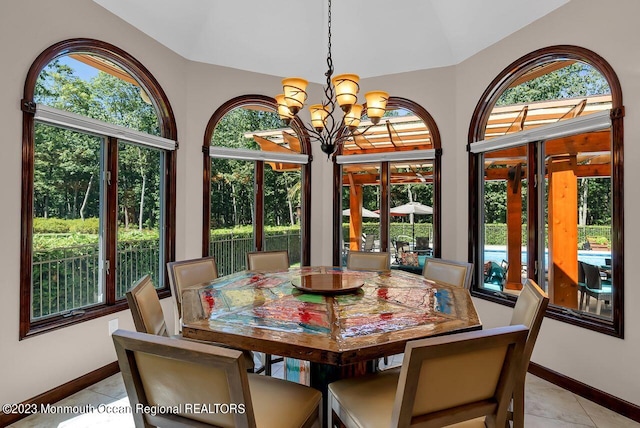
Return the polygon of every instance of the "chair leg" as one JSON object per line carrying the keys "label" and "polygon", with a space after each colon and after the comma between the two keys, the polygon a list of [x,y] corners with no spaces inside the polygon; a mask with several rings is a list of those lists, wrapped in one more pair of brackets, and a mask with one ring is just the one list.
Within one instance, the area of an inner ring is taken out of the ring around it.
{"label": "chair leg", "polygon": [[522,378],[517,380],[514,390],[513,397],[513,428],[524,428],[524,408],[525,380],[523,376]]}

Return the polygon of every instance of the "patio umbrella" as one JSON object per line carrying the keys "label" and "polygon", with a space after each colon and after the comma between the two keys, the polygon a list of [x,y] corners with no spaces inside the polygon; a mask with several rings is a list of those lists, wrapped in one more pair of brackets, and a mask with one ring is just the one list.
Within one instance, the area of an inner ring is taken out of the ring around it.
{"label": "patio umbrella", "polygon": [[[365,208],[362,208],[362,217],[376,218],[380,218],[379,214],[369,210]],[[347,209],[343,210],[342,214],[346,216],[350,216],[350,209]]]}
{"label": "patio umbrella", "polygon": [[424,215],[429,214],[433,214],[433,208],[418,202],[410,202],[390,209],[390,215],[404,215],[409,214],[412,227],[412,239],[415,243],[415,226],[413,214],[417,214]]}

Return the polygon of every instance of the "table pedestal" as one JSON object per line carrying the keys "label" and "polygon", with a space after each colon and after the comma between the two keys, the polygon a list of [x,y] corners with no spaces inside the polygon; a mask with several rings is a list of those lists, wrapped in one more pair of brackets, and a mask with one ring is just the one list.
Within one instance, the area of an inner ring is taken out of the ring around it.
{"label": "table pedestal", "polygon": [[328,411],[328,385],[333,382],[342,379],[359,376],[376,372],[378,360],[374,360],[345,366],[340,366],[310,362],[310,386],[317,389],[322,392],[323,427],[331,427],[331,422]]}

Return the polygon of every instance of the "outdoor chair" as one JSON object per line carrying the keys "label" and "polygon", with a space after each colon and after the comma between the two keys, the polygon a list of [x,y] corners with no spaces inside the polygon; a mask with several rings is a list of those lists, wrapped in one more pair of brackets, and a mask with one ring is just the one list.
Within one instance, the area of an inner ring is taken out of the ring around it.
{"label": "outdoor chair", "polygon": [[405,348],[402,366],[370,375],[341,380],[330,384],[328,390],[328,416],[334,426],[351,428],[400,427],[441,427],[465,421],[464,427],[505,427],[510,402],[528,331],[523,325],[498,328],[423,339],[408,342]]}
{"label": "outdoor chair", "polygon": [[429,237],[416,237],[415,240],[416,242],[414,250],[419,253],[422,254],[430,255],[432,254],[432,250],[430,247],[430,241]]}
{"label": "outdoor chair", "polygon": [[353,270],[385,271],[390,271],[390,263],[389,254],[386,252],[368,252],[350,251],[347,257],[347,268]]}
{"label": "outdoor chair", "polygon": [[375,246],[375,241],[377,237],[374,235],[367,235],[365,238],[364,242],[363,251],[372,252]]}
{"label": "outdoor chair", "polygon": [[[590,298],[592,297],[596,299],[596,314],[600,316],[602,303],[604,301],[610,301],[612,297],[612,293],[609,291],[603,291],[600,273],[600,269],[596,266],[587,263],[581,262],[581,265],[584,272],[585,286],[583,289],[584,292],[580,300],[580,308],[584,308],[585,311],[589,311]],[[583,307],[582,300],[583,296],[585,300]]]}
{"label": "outdoor chair", "polygon": [[395,241],[396,255],[396,262],[397,264],[401,264],[402,258],[404,253],[406,253],[410,251],[410,246],[409,242],[405,241],[403,241],[397,240],[399,241]]}
{"label": "outdoor chair", "polygon": [[524,392],[526,375],[533,350],[549,301],[547,294],[531,279],[527,279],[517,299],[512,315],[510,325],[525,325],[528,329],[528,333],[526,342],[521,359],[522,363],[517,374],[513,398],[513,410],[510,415],[511,418],[514,422],[514,426],[523,426],[524,420]]}
{"label": "outdoor chair", "polygon": [[471,285],[472,272],[473,268],[473,263],[467,262],[461,262],[436,258],[426,258],[423,270],[423,276],[428,279],[438,282],[464,288],[469,289]]}
{"label": "outdoor chair", "polygon": [[270,271],[275,271],[288,270],[290,266],[288,253],[285,249],[284,251],[265,251],[247,252],[247,270]]}
{"label": "outdoor chair", "polygon": [[[242,353],[236,350],[208,345],[203,343],[156,336],[143,333],[117,330],[112,336],[118,360],[136,427],[163,426],[191,426],[293,428],[320,426],[322,420],[321,405],[322,396],[319,391],[293,382],[247,373]],[[169,409],[166,411],[135,411],[140,406],[146,408]]]}

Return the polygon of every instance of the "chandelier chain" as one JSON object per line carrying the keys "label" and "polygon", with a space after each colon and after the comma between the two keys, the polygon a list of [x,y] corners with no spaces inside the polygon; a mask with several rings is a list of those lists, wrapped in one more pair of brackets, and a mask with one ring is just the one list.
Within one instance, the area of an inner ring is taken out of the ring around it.
{"label": "chandelier chain", "polygon": [[[332,45],[331,40],[332,35],[331,30],[331,0],[328,0],[328,54],[327,58],[328,70],[326,74],[329,80],[334,71],[332,59],[331,50]],[[328,80],[329,84],[331,82]]]}

